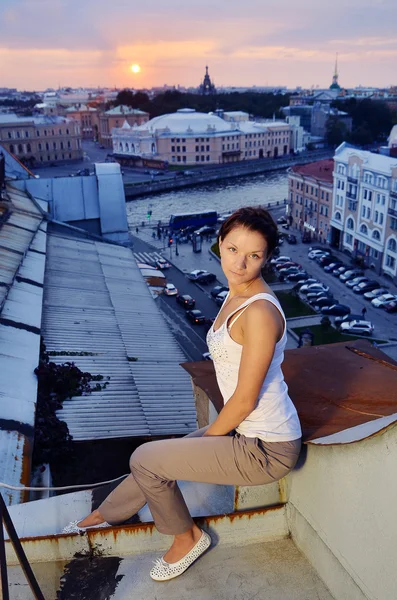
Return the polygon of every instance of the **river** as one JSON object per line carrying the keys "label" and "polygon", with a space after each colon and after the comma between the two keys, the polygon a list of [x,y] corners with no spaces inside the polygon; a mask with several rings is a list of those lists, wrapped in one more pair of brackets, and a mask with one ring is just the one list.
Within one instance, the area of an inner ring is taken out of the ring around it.
{"label": "river", "polygon": [[220,182],[169,192],[152,196],[142,197],[127,202],[127,217],[130,228],[144,221],[147,223],[147,212],[150,207],[152,211],[151,224],[155,225],[160,220],[164,223],[168,223],[169,217],[172,213],[191,212],[202,210],[216,210],[220,214],[230,212],[242,206],[259,205],[276,204],[278,200],[281,206],[288,193],[288,174],[284,171],[232,179]]}

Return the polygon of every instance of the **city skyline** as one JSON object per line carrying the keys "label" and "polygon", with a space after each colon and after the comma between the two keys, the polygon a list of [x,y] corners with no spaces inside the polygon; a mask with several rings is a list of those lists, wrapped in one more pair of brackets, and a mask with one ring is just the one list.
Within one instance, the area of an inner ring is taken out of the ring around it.
{"label": "city skyline", "polygon": [[[216,86],[247,86],[328,87],[332,81],[336,53],[339,54],[339,82],[342,87],[368,86],[385,87],[396,84],[394,67],[397,57],[397,41],[393,29],[397,11],[395,0],[335,0],[320,5],[316,0],[302,0],[298,5],[290,0],[248,0],[243,6],[232,0],[224,7],[202,0],[199,6],[190,6],[181,0],[171,0],[165,5],[158,0],[148,0],[144,6],[132,6],[128,0],[115,0],[111,5],[103,0],[86,0],[83,4],[73,0],[3,0],[0,10],[0,80],[2,86],[36,90],[59,86],[84,87],[127,87],[140,88],[167,85],[198,86],[203,77],[206,63],[210,68],[210,74]],[[141,72],[133,73],[130,67],[135,64],[141,66]]]}

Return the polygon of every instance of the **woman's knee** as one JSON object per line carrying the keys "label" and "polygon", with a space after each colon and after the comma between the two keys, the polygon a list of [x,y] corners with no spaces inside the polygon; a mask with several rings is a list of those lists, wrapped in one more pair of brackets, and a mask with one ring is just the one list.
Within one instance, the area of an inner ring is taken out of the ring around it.
{"label": "woman's knee", "polygon": [[137,469],[139,469],[143,467],[147,468],[147,463],[148,465],[149,458],[152,453],[153,442],[147,442],[138,447],[132,454],[130,458],[130,463],[129,461],[131,472]]}

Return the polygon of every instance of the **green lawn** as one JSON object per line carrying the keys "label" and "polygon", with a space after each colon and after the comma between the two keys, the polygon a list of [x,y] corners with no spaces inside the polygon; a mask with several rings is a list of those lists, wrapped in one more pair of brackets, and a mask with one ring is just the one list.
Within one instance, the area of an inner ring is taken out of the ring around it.
{"label": "green lawn", "polygon": [[317,313],[316,311],[300,300],[300,298],[292,293],[287,291],[276,291],[275,293],[280,302],[285,314],[286,318],[290,318],[304,316],[310,316]]}
{"label": "green lawn", "polygon": [[[356,339],[363,339],[363,336],[352,335],[342,334],[332,327],[325,329],[320,325],[315,325],[307,327],[300,327],[292,328],[292,331],[299,336],[300,333],[308,328],[314,335],[314,345],[321,345],[355,340]],[[374,339],[370,337],[364,336],[364,339],[368,339],[372,342],[373,341],[380,344],[385,343],[385,340]]]}

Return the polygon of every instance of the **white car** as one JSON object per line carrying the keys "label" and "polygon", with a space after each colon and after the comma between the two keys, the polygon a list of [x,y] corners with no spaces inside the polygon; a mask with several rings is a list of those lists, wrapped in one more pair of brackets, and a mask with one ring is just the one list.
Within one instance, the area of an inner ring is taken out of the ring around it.
{"label": "white car", "polygon": [[388,302],[396,299],[396,296],[392,294],[388,293],[377,297],[372,300],[371,303],[374,307],[379,308],[381,307]]}
{"label": "white car", "polygon": [[290,262],[293,260],[288,256],[280,256],[276,258],[275,258],[270,261],[272,265],[280,264],[288,262]]}
{"label": "white car", "polygon": [[171,283],[167,283],[164,289],[164,291],[165,295],[170,296],[177,295],[178,293],[178,289]]}
{"label": "white car", "polygon": [[307,295],[306,294],[314,292],[323,292],[328,293],[329,291],[329,286],[326,285],[321,283],[312,283],[314,284],[307,285],[303,285],[299,291],[303,294]]}
{"label": "white car", "polygon": [[161,258],[161,259],[156,260],[156,267],[160,269],[167,269],[171,267],[171,264],[164,259]]}
{"label": "white car", "polygon": [[379,297],[380,296],[385,294],[388,293],[386,288],[380,288],[364,293],[364,298],[368,300],[372,300]]}
{"label": "white car", "polygon": [[366,335],[371,336],[375,328],[371,322],[363,320],[354,320],[350,321],[341,323],[340,328],[341,333],[350,333],[362,335]]}
{"label": "white car", "polygon": [[308,258],[312,260],[313,260],[322,256],[327,256],[331,254],[329,251],[317,250],[313,250],[308,253]]}

